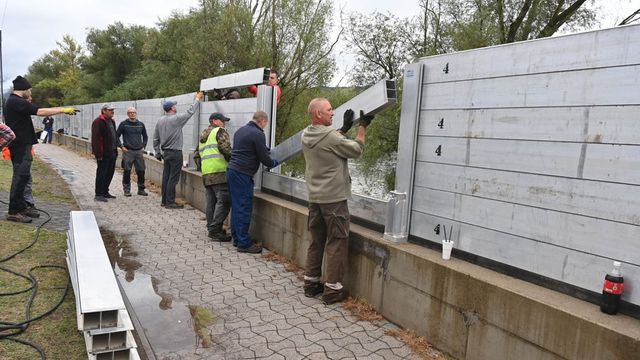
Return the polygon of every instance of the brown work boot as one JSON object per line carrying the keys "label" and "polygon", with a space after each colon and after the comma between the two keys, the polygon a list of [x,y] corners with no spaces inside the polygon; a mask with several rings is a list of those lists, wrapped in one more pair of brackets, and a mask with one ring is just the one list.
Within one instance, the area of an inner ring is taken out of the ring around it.
{"label": "brown work boot", "polygon": [[28,206],[20,212],[21,214],[31,218],[38,218],[40,217],[40,213],[32,206]]}
{"label": "brown work boot", "polygon": [[320,282],[317,282],[305,280],[304,283],[303,290],[304,288],[304,295],[307,297],[311,298],[316,296],[322,293],[324,289],[324,285]]}
{"label": "brown work boot", "polygon": [[7,214],[6,219],[6,220],[21,223],[28,223],[32,222],[32,219],[29,217],[20,213],[16,213],[18,214]]}
{"label": "brown work boot", "polygon": [[322,296],[322,300],[325,305],[329,305],[338,302],[342,301],[348,297],[348,291],[344,287],[339,290],[331,289],[325,285],[324,290]]}

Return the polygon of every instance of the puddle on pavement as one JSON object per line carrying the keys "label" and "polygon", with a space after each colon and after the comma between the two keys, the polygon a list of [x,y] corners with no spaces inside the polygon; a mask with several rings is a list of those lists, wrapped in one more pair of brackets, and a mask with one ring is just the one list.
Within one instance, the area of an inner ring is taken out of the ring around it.
{"label": "puddle on pavement", "polygon": [[193,306],[187,306],[181,303],[173,301],[171,295],[159,292],[157,280],[151,276],[137,271],[143,265],[135,259],[137,254],[126,239],[107,230],[101,229],[104,244],[117,279],[143,328],[136,330],[145,334],[156,356],[179,353],[186,351],[193,352],[195,348],[211,346],[211,338],[206,327],[212,324],[215,319],[212,313],[205,308]]}
{"label": "puddle on pavement", "polygon": [[69,170],[57,168],[58,171],[63,178],[71,182],[73,182],[75,177],[74,176],[74,172],[73,170]]}

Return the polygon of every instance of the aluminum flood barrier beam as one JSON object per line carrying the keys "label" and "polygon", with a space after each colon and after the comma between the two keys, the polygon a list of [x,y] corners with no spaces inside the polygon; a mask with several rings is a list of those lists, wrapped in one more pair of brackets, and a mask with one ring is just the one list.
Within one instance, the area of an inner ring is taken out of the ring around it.
{"label": "aluminum flood barrier beam", "polygon": [[[384,225],[386,221],[385,212],[387,201],[373,198],[365,195],[352,194],[352,197],[348,200],[348,204],[351,216],[359,218],[378,225]],[[308,201],[308,194],[306,184],[304,180],[285,176],[272,172],[262,172],[262,187],[304,201]]]}
{"label": "aluminum flood barrier beam", "polygon": [[113,326],[117,321],[117,310],[126,309],[110,264],[94,214],[90,211],[72,211],[70,221],[70,257],[74,269],[69,269],[71,276],[77,283],[77,310],[80,315],[78,322],[78,330],[85,330]]}
{"label": "aluminum flood barrier beam", "polygon": [[134,360],[139,359],[134,338],[131,332],[134,328],[126,308],[105,249],[101,234],[93,212],[89,211],[71,211],[67,243],[68,247],[66,260],[75,296],[78,328],[84,335],[86,348],[89,359],[113,359]]}
{"label": "aluminum flood barrier beam", "polygon": [[201,80],[200,91],[208,91],[216,89],[224,89],[234,87],[241,87],[262,84],[266,84],[269,78],[270,68],[258,68],[250,70],[214,77]]}
{"label": "aluminum flood barrier beam", "polygon": [[[336,109],[332,128],[339,129],[343,124],[343,115],[346,110],[351,109],[354,111],[354,126],[359,122],[360,114],[360,110],[369,115],[373,115],[378,113],[391,105],[396,103],[397,99],[396,83],[395,80],[387,80],[385,79],[372,86],[340,106]],[[271,157],[282,163],[295,156],[301,152],[301,138],[303,129],[272,149],[271,153]]]}

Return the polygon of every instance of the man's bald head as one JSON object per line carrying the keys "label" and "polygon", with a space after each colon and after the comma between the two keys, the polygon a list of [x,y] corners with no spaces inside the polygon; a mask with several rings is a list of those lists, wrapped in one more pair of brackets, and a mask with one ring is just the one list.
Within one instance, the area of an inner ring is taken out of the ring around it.
{"label": "man's bald head", "polygon": [[326,98],[319,97],[311,100],[308,107],[308,112],[311,118],[312,125],[320,125],[329,126],[332,124],[332,120],[334,113],[333,109],[330,103]]}

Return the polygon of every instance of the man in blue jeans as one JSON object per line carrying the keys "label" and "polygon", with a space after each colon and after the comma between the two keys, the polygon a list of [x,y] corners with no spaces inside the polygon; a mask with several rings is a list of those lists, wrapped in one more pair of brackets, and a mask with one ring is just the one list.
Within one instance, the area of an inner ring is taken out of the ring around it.
{"label": "man in blue jeans", "polygon": [[194,101],[186,113],[181,114],[177,114],[176,101],[167,101],[163,103],[163,108],[165,115],[160,118],[155,128],[153,140],[153,145],[156,158],[161,161],[164,159],[163,175],[161,192],[162,196],[161,201],[161,206],[170,209],[182,209],[184,206],[175,202],[175,188],[179,180],[183,161],[182,146],[183,148],[183,136],[182,129],[193,115],[199,108],[200,102],[204,97],[204,92],[198,92],[195,97]]}
{"label": "man in blue jeans", "polygon": [[248,233],[252,212],[254,185],[253,177],[256,173],[261,163],[270,169],[279,165],[278,161],[271,159],[266,143],[264,131],[269,122],[268,115],[263,111],[257,111],[249,122],[235,132],[233,139],[233,148],[230,162],[227,167],[227,179],[231,200],[231,224],[234,241],[238,252],[253,253],[262,253],[262,248],[254,244]]}
{"label": "man in blue jeans", "polygon": [[54,121],[53,117],[49,116],[48,116],[43,119],[43,122],[44,130],[47,134],[47,136],[45,140],[49,145],[52,141],[53,127]]}

